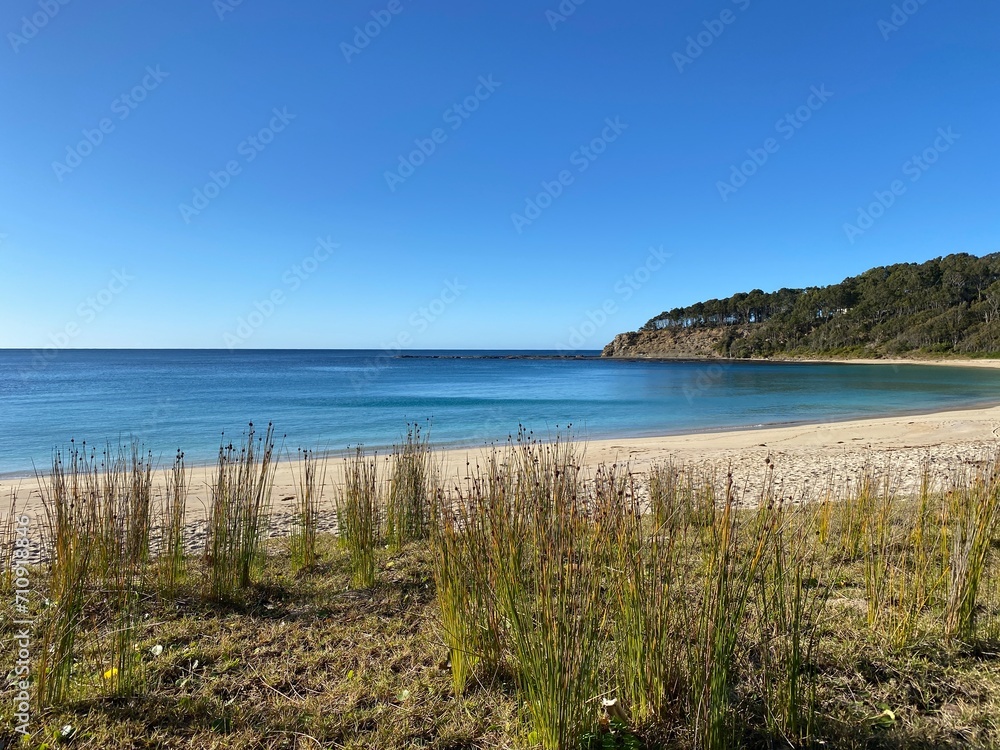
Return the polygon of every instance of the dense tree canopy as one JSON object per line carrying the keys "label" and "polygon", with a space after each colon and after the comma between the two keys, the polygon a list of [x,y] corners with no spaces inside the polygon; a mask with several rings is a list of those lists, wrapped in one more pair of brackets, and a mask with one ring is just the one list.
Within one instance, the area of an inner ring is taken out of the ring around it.
{"label": "dense tree canopy", "polygon": [[735,357],[764,357],[779,354],[833,354],[892,355],[913,352],[950,352],[971,354],[1000,351],[1000,252],[980,257],[959,253],[921,263],[907,263],[875,268],[835,285],[800,289],[782,289],[768,294],[758,289],[666,311],[646,322],[643,331],[668,328],[723,327],[731,331],[720,344],[723,354]]}

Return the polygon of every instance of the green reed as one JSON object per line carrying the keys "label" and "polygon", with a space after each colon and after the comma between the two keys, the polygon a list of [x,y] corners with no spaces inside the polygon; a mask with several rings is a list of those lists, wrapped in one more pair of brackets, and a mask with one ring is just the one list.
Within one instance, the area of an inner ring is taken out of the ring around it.
{"label": "green reed", "polygon": [[231,598],[249,587],[262,567],[271,503],[271,496],[277,457],[275,453],[274,426],[269,424],[264,436],[258,437],[252,422],[239,447],[231,443],[220,448],[212,487],[206,553],[208,568],[206,593],[211,599],[222,600]]}
{"label": "green reed", "polygon": [[375,552],[381,540],[382,509],[377,456],[367,457],[359,446],[354,456],[345,459],[343,487],[338,495],[336,506],[338,531],[341,543],[348,551],[353,585],[358,588],[370,588],[375,585],[376,577]]}
{"label": "green reed", "polygon": [[[676,483],[664,483],[649,493],[658,499],[651,519],[645,519],[636,495],[633,476],[626,470],[622,479],[615,475],[612,468],[605,480],[609,497],[623,509],[621,520],[610,545],[610,574],[619,577],[614,613],[614,634],[616,649],[616,675],[619,694],[631,719],[638,724],[680,716],[685,683],[683,642],[679,635],[684,629],[683,609],[677,605],[681,576],[682,529],[679,523],[678,495],[682,488]],[[656,481],[654,472],[649,482]]]}
{"label": "green reed", "polygon": [[158,561],[161,593],[168,597],[175,594],[186,573],[186,563],[184,545],[184,528],[189,486],[189,477],[185,465],[183,452],[178,451],[171,469],[165,472],[165,493],[161,509],[159,555]]}
{"label": "green reed", "polygon": [[439,491],[434,504],[432,528],[433,570],[445,644],[448,648],[454,692],[457,697],[463,695],[480,659],[479,619],[484,591],[479,586],[473,548],[461,529],[458,515],[445,500],[443,493]]}
{"label": "green reed", "polygon": [[823,567],[822,550],[813,543],[812,534],[816,522],[811,509],[789,509],[777,503],[771,519],[771,531],[757,586],[757,626],[761,664],[760,690],[766,711],[765,722],[771,737],[782,737],[798,746],[807,746],[813,741],[817,711],[815,654],[819,645],[821,630],[820,619],[832,592],[830,583],[819,581],[819,572]]}
{"label": "green reed", "polygon": [[422,437],[419,424],[407,425],[406,437],[402,445],[394,447],[390,460],[391,464],[386,507],[386,537],[390,545],[398,551],[406,542],[426,539],[429,531],[430,513],[430,487],[432,480],[431,454],[427,436]]}
{"label": "green reed", "polygon": [[994,460],[978,471],[976,475],[953,488],[952,516],[954,520],[949,561],[948,593],[945,614],[945,636],[969,642],[975,637],[979,592],[993,543],[1000,527],[1000,465]]}
{"label": "green reed", "polygon": [[299,570],[312,568],[317,562],[317,539],[320,508],[326,484],[327,464],[325,457],[319,457],[313,452],[300,450],[296,480],[297,489],[295,523],[292,529],[289,544],[293,568]]}
{"label": "green reed", "polygon": [[756,511],[748,529],[740,530],[731,475],[727,482],[723,506],[715,515],[710,541],[707,545],[703,589],[697,617],[696,639],[689,655],[695,742],[699,747],[711,750],[733,747],[738,741],[731,711],[737,649],[745,626],[748,601],[771,536],[774,531],[773,508],[762,506]]}
{"label": "green reed", "polygon": [[35,697],[38,709],[62,703],[69,698],[72,685],[73,669],[78,652],[77,633],[81,630],[94,544],[95,516],[91,509],[100,494],[100,475],[96,457],[92,452],[88,455],[86,444],[78,446],[72,442],[66,454],[56,450],[48,478],[37,477],[45,518],[45,548],[49,556],[48,605],[41,614],[41,635],[35,670],[36,686]]}

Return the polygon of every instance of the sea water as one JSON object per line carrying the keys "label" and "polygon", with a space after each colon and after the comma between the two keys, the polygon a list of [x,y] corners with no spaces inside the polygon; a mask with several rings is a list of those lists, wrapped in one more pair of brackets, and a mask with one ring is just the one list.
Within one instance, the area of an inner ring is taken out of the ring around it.
{"label": "sea water", "polygon": [[181,448],[190,462],[213,461],[222,442],[238,441],[250,420],[261,426],[273,421],[286,449],[348,450],[359,444],[383,450],[401,439],[408,423],[419,423],[437,446],[472,446],[504,441],[522,425],[542,438],[570,429],[578,439],[643,436],[892,415],[1000,403],[1000,370],[965,367],[742,362],[604,360],[591,351],[569,359],[540,352],[412,352],[402,357],[379,351],[60,350],[43,355],[28,350],[0,350],[0,474],[27,474],[50,463],[53,451],[74,439],[98,446],[136,437],[166,463]]}

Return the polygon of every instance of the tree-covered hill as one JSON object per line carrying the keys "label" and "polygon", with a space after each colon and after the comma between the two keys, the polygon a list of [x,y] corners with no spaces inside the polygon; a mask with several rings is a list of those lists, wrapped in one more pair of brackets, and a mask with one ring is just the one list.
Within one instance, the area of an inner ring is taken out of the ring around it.
{"label": "tree-covered hill", "polygon": [[604,351],[609,356],[679,356],[673,350],[691,351],[681,343],[694,338],[711,348],[704,355],[737,357],[804,356],[889,356],[950,353],[969,355],[1000,352],[1000,253],[977,257],[962,253],[934,259],[921,264],[907,263],[875,268],[834,285],[801,289],[781,289],[770,294],[757,289],[665,311],[648,321],[638,333],[619,335]]}

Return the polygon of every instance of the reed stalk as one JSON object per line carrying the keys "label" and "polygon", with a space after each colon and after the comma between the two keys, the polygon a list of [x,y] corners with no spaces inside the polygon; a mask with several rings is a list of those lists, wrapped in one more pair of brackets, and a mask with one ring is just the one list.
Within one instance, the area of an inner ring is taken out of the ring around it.
{"label": "reed stalk", "polygon": [[289,541],[292,564],[295,570],[311,569],[317,562],[317,541],[319,514],[326,483],[327,461],[313,452],[300,450],[296,480],[297,495],[296,500],[296,517]]}
{"label": "reed stalk", "polygon": [[189,486],[189,477],[185,465],[183,452],[178,451],[171,469],[165,472],[165,495],[161,511],[159,557],[158,562],[161,594],[168,597],[175,594],[186,573],[186,564],[184,546],[184,526]]}
{"label": "reed stalk", "polygon": [[732,691],[735,678],[734,666],[737,648],[744,629],[746,611],[752,588],[775,526],[771,508],[762,507],[757,511],[749,529],[745,531],[746,542],[742,542],[731,475],[728,480],[722,509],[716,513],[707,550],[706,570],[698,618],[697,637],[691,648],[689,657],[694,721],[695,744],[706,750],[719,750],[736,746],[739,740],[731,715]]}
{"label": "reed stalk", "polygon": [[781,737],[797,746],[809,746],[813,741],[817,713],[816,672],[812,658],[818,647],[821,632],[820,619],[831,594],[831,586],[820,582],[817,577],[819,548],[813,543],[809,533],[816,521],[804,518],[808,512],[790,510],[779,504],[775,506],[772,522],[773,529],[759,580],[757,599],[758,610],[757,623],[760,638],[761,672],[760,688],[766,710],[765,721],[771,737]]}
{"label": "reed stalk", "polygon": [[372,588],[376,583],[375,551],[380,541],[382,509],[379,482],[377,457],[367,457],[362,449],[358,448],[355,455],[345,460],[343,487],[337,499],[337,512],[338,530],[341,542],[348,550],[353,585],[357,588]]}
{"label": "reed stalk", "polygon": [[625,515],[612,545],[610,574],[620,577],[615,610],[616,673],[619,692],[626,710],[633,722],[640,724],[679,715],[684,684],[682,639],[679,634],[685,629],[679,614],[684,610],[676,604],[678,580],[681,573],[679,536],[669,530],[676,527],[678,485],[663,484],[659,489],[660,512],[654,512],[649,530],[635,497],[620,496]]}
{"label": "reed stalk", "polygon": [[1000,526],[1000,465],[993,461],[968,482],[952,491],[957,499],[949,565],[949,584],[945,615],[945,637],[969,642],[975,637],[979,590],[988,561],[990,550]]}
{"label": "reed stalk", "polygon": [[72,442],[64,457],[60,450],[54,454],[51,472],[47,478],[37,477],[46,521],[44,546],[49,556],[48,606],[43,609],[40,618],[41,635],[35,670],[36,683],[35,698],[39,710],[65,702],[70,697],[74,663],[78,654],[77,634],[81,630],[93,549],[94,515],[91,509],[98,497],[100,486],[97,462],[93,453],[88,455],[86,443],[79,446]]}
{"label": "reed stalk", "polygon": [[444,499],[443,493],[439,492],[433,509],[432,538],[434,577],[445,643],[448,648],[454,693],[457,697],[463,695],[479,661],[479,631],[483,593],[477,572],[480,568],[472,561],[475,554],[466,532],[460,530],[457,515]]}
{"label": "reed stalk", "polygon": [[276,461],[273,424],[269,424],[264,436],[258,437],[251,422],[248,430],[239,448],[232,443],[220,447],[213,485],[206,548],[207,571],[206,594],[210,599],[225,600],[238,595],[250,586],[262,567]]}
{"label": "reed stalk", "polygon": [[392,548],[398,550],[408,542],[426,539],[430,528],[430,513],[431,455],[427,436],[422,437],[419,425],[408,425],[404,443],[394,448],[392,452],[386,511],[386,538]]}

